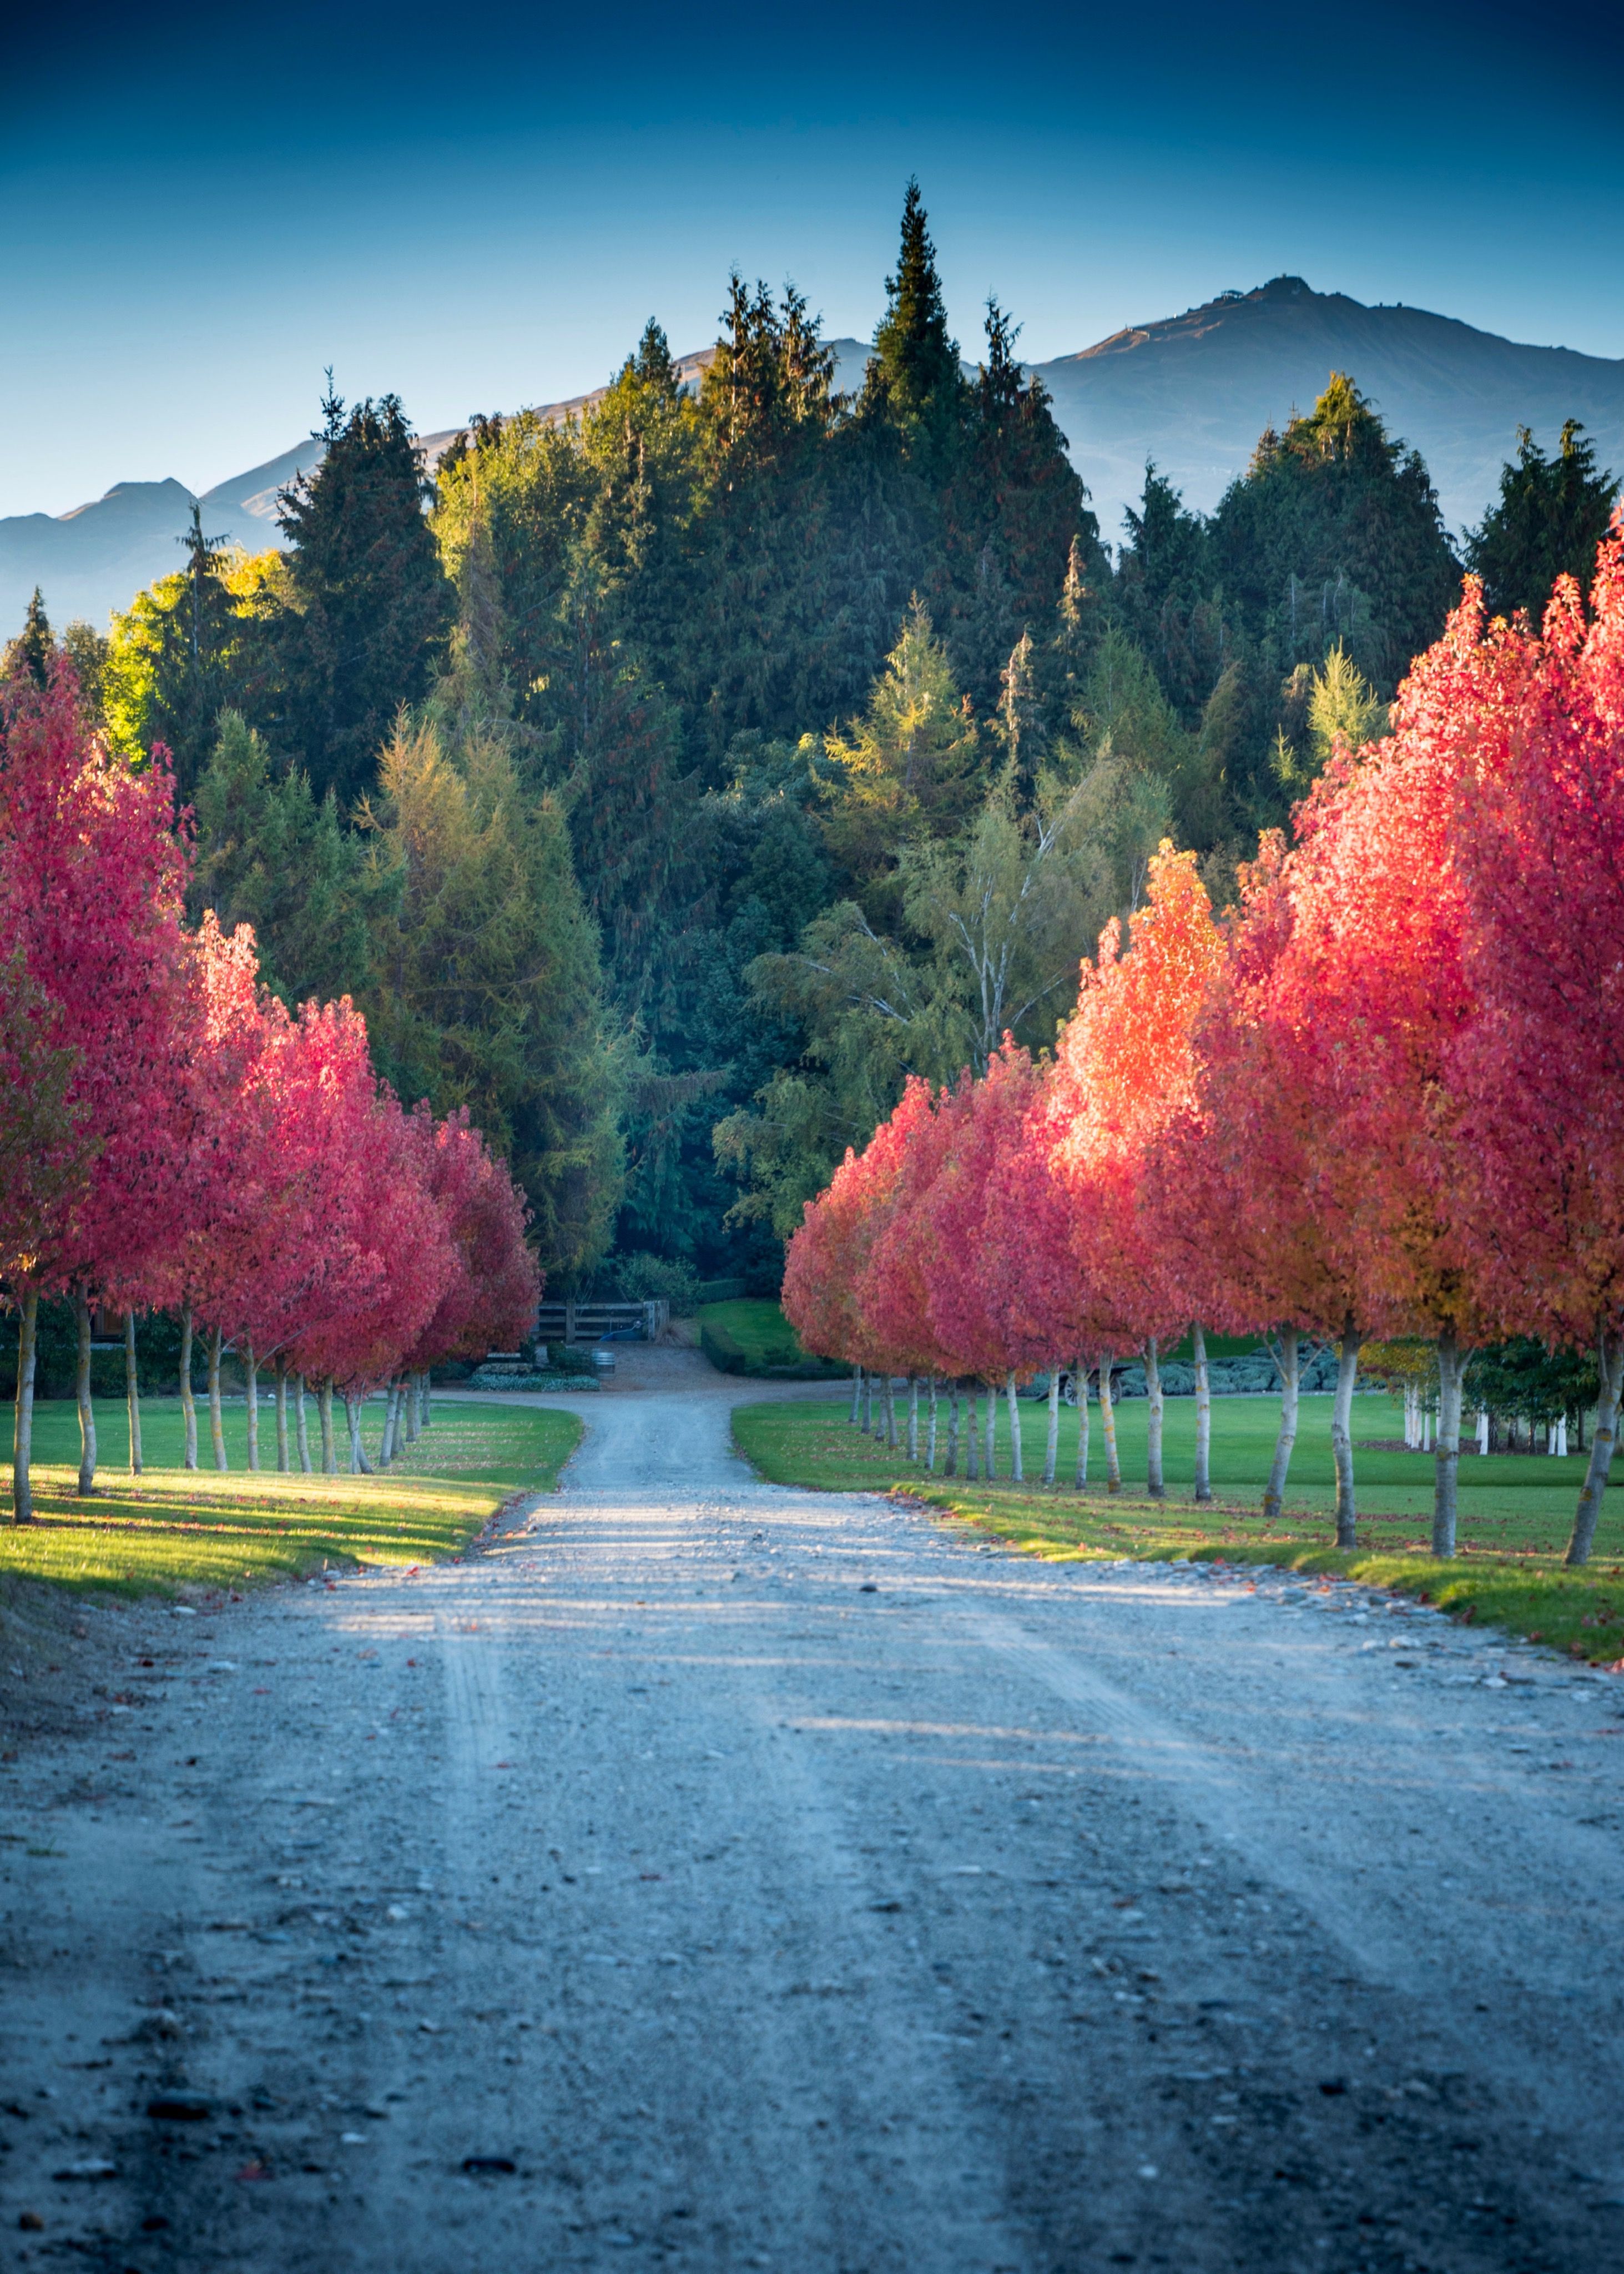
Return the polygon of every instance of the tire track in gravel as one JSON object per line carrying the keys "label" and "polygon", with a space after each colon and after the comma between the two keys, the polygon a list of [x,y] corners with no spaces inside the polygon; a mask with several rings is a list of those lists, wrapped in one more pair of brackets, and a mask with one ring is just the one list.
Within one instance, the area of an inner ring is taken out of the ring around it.
{"label": "tire track in gravel", "polygon": [[[1624,2180],[1612,2117],[1620,2091],[1623,1740],[1612,1687],[1357,1591],[1030,1562],[985,1548],[904,1506],[762,1487],[728,1449],[730,1387],[695,1369],[691,1383],[595,1399],[567,1482],[462,1565],[361,1577],[231,1606],[202,1631],[142,1610],[124,1630],[169,1673],[127,1739],[138,1760],[110,1789],[99,1734],[51,1743],[10,1772],[16,1821],[61,1859],[55,1909],[6,1849],[4,2071],[29,2117],[1,2120],[0,2213],[27,2269],[71,2263],[136,2274],[508,2274],[516,2267],[820,2274],[1075,2274],[1121,2264],[1225,2274],[1569,2274],[1615,2254]],[[203,2091],[211,2118],[159,2138],[141,2112],[154,2079]],[[50,2172],[102,2155],[120,2177],[57,2183]],[[37,2199],[49,2224],[34,2238],[14,2222]],[[161,1999],[177,2034],[142,2037]]]}

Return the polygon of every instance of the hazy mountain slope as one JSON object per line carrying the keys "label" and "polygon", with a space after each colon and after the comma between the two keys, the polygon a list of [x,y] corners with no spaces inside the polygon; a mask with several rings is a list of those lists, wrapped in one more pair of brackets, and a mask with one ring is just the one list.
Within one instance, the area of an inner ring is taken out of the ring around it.
{"label": "hazy mountain slope", "polygon": [[[1549,445],[1568,415],[1584,421],[1605,464],[1624,471],[1624,362],[1513,343],[1420,309],[1365,305],[1283,276],[1246,295],[1227,295],[1179,317],[1126,328],[1086,350],[1035,365],[1053,395],[1056,413],[1110,540],[1120,536],[1123,506],[1138,496],[1149,455],[1196,506],[1208,510],[1247,462],[1261,430],[1311,405],[1333,369],[1350,371],[1395,431],[1423,452],[1455,531],[1480,517],[1522,424]],[[57,626],[79,615],[99,624],[144,585],[177,568],[192,495],[175,481],[117,485],[106,497],[57,518],[38,514],[0,520],[0,632],[16,626],[37,583]],[[311,439],[216,486],[202,497],[205,532],[258,550],[282,541],[274,519],[277,491],[320,456]],[[869,349],[855,339],[834,341],[838,388],[858,391]],[[559,419],[598,399],[602,389],[541,409]],[[695,386],[714,347],[680,358],[686,380]],[[422,437],[432,466],[458,429]]]}
{"label": "hazy mountain slope", "polygon": [[1055,412],[1110,538],[1120,535],[1122,503],[1139,496],[1147,453],[1196,507],[1208,510],[1247,461],[1261,430],[1311,406],[1334,368],[1349,372],[1380,409],[1389,428],[1422,451],[1453,531],[1477,521],[1495,492],[1500,464],[1514,454],[1518,425],[1528,425],[1548,448],[1567,416],[1578,416],[1596,439],[1603,463],[1624,471],[1624,362],[1512,343],[1447,318],[1405,306],[1367,306],[1342,294],[1318,294],[1297,278],[1282,277],[1247,295],[1226,296],[1175,319],[1127,328],[1086,350],[1036,365],[1054,399]]}

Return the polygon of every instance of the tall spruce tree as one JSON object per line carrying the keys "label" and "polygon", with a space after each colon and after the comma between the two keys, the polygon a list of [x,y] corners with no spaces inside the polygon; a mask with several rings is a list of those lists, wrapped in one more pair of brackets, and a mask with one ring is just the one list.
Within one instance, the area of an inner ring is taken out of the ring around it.
{"label": "tall spruce tree", "polygon": [[1467,535],[1466,565],[1484,581],[1488,606],[1498,614],[1525,608],[1538,622],[1559,575],[1573,575],[1588,590],[1598,546],[1606,531],[1620,489],[1619,478],[1597,465],[1595,448],[1579,421],[1569,418],[1562,426],[1556,455],[1548,457],[1526,427],[1519,429],[1517,460],[1502,467],[1500,497],[1479,527]]}
{"label": "tall spruce tree", "polygon": [[897,272],[886,280],[887,306],[876,332],[861,403],[866,421],[888,429],[926,480],[941,485],[951,478],[961,448],[970,398],[957,346],[950,333],[933,244],[917,180],[910,179],[906,191]]}
{"label": "tall spruce tree", "polygon": [[0,677],[26,674],[42,689],[47,683],[50,664],[56,651],[56,643],[44,605],[41,590],[37,584],[27,605],[22,629],[6,646],[0,659]]}
{"label": "tall spruce tree", "polygon": [[279,523],[292,542],[286,561],[289,604],[276,620],[280,688],[272,734],[284,752],[304,764],[318,796],[330,788],[347,807],[375,779],[377,753],[401,705],[421,700],[446,650],[455,599],[423,507],[433,493],[397,396],[363,401],[346,414],[328,377],[320,465],[283,493]]}

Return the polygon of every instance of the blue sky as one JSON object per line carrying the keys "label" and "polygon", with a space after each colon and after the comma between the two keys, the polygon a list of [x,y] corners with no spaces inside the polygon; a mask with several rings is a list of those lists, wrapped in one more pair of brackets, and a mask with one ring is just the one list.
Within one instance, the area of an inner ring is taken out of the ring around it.
{"label": "blue sky", "polygon": [[0,513],[65,510],[121,479],[173,476],[199,490],[288,446],[313,423],[326,364],[348,397],[395,388],[423,431],[600,383],[653,312],[679,350],[711,338],[729,266],[800,285],[832,333],[868,335],[881,308],[905,178],[919,175],[958,331],[972,345],[989,290],[1023,320],[1022,350],[1038,359],[1287,270],[1322,289],[1429,306],[1518,338],[1624,357],[1624,39],[1620,11],[1582,0],[1547,29],[1500,2],[1323,12],[1167,1],[1158,9],[869,6],[530,7],[193,9],[178,0],[161,11],[85,9],[14,32],[0,110]]}

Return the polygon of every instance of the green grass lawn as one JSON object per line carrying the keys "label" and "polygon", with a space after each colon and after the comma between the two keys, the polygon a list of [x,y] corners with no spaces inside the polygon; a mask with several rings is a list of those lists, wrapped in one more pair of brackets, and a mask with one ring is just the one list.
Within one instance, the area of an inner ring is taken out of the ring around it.
{"label": "green grass lawn", "polygon": [[[1215,1503],[1199,1508],[1192,1502],[1194,1400],[1167,1401],[1164,1460],[1168,1498],[1153,1502],[1143,1490],[1147,1407],[1139,1399],[1116,1407],[1124,1490],[1116,1497],[1106,1494],[1098,1406],[1091,1408],[1090,1487],[1080,1495],[1069,1487],[1076,1459],[1077,1413],[1062,1410],[1060,1490],[1010,1484],[1007,1412],[1000,1400],[997,1438],[1000,1480],[989,1486],[935,1477],[848,1426],[848,1403],[763,1404],[738,1408],[733,1425],[738,1447],[768,1480],[823,1489],[908,1492],[1026,1552],[1049,1557],[1199,1556],[1285,1563],[1404,1587],[1466,1617],[1480,1617],[1602,1663],[1624,1660],[1624,1492],[1606,1502],[1588,1570],[1570,1575],[1560,1568],[1584,1468],[1584,1457],[1462,1456],[1457,1562],[1440,1564],[1428,1555],[1433,1469],[1431,1456],[1368,1449],[1355,1451],[1362,1549],[1341,1555],[1329,1545],[1335,1495],[1328,1396],[1304,1397],[1285,1510],[1280,1521],[1266,1526],[1259,1512],[1279,1418],[1272,1398],[1215,1398],[1211,1461]],[[1355,1441],[1402,1436],[1398,1407],[1383,1394],[1355,1399]],[[1047,1410],[1022,1403],[1022,1452],[1028,1475],[1042,1472]]]}
{"label": "green grass lawn", "polygon": [[[246,1412],[240,1398],[225,1405],[229,1472],[181,1468],[182,1426],[177,1399],[152,1399],[142,1405],[144,1474],[129,1476],[127,1422],[123,1404],[96,1402],[100,1462],[94,1495],[81,1500],[76,1490],[79,1439],[74,1406],[58,1400],[35,1406],[33,1475],[36,1519],[26,1527],[9,1524],[10,1451],[0,1488],[9,1497],[0,1517],[0,1573],[126,1595],[305,1574],[332,1565],[425,1563],[459,1552],[515,1492],[551,1489],[582,1434],[579,1419],[565,1412],[434,1402],[432,1424],[384,1476],[328,1478],[246,1471]],[[376,1459],[384,1412],[381,1400],[366,1406],[363,1439]],[[274,1462],[274,1415],[261,1408],[260,1460]],[[199,1407],[200,1460],[212,1463],[206,1409]],[[314,1399],[308,1402],[312,1455],[320,1457]],[[348,1460],[348,1439],[340,1407],[340,1460]]]}
{"label": "green grass lawn", "polygon": [[702,1306],[695,1314],[700,1329],[702,1349],[722,1371],[757,1374],[773,1372],[833,1372],[808,1358],[777,1301],[768,1298],[742,1298]]}

